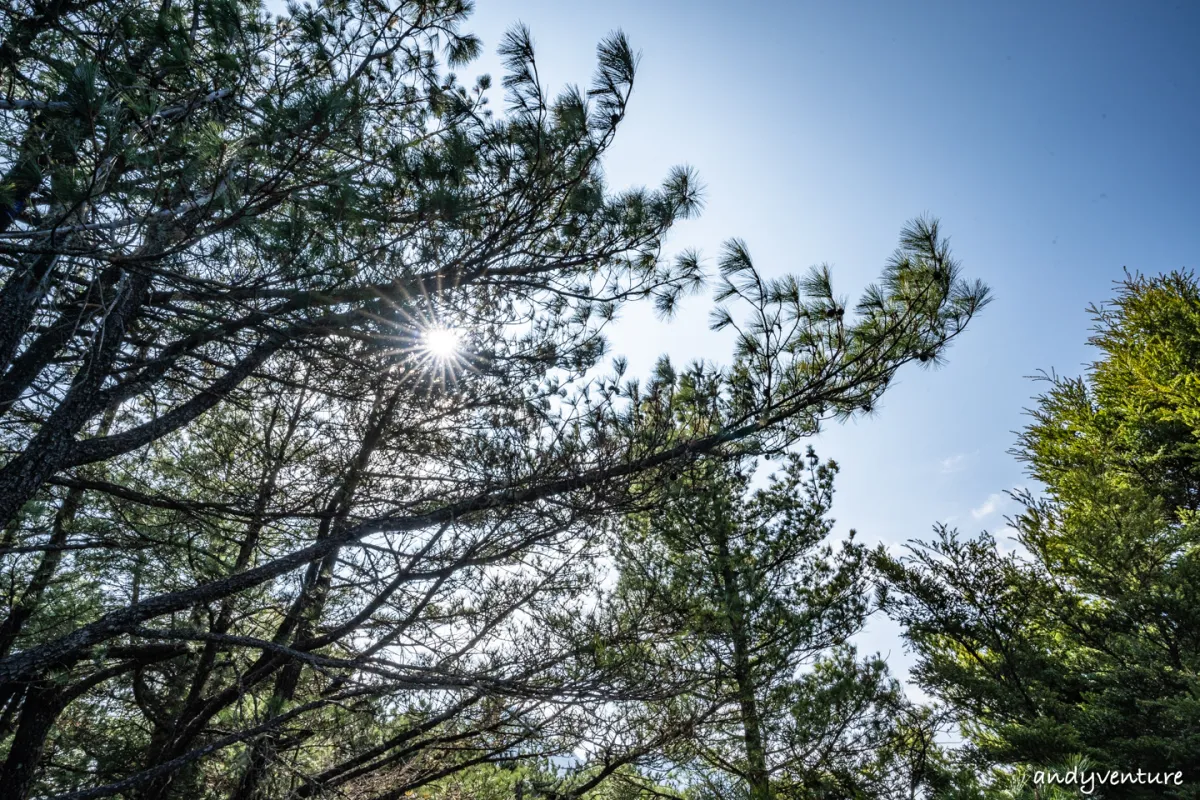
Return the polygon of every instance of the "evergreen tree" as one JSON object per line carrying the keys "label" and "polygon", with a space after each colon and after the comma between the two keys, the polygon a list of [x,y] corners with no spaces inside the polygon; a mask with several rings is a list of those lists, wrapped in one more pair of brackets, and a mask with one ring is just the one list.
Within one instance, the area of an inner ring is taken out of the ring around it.
{"label": "evergreen tree", "polygon": [[[923,776],[908,763],[901,741],[919,721],[879,658],[859,661],[849,640],[862,629],[870,609],[865,549],[850,538],[835,549],[829,543],[835,462],[821,463],[810,447],[805,456],[769,448],[745,449],[727,459],[695,461],[669,474],[668,489],[652,496],[645,511],[630,516],[616,538],[620,578],[615,601],[623,612],[659,629],[665,644],[661,658],[692,680],[699,722],[675,756],[702,767],[684,782],[707,787],[692,794],[767,800],[776,796],[819,797],[881,796],[914,791]],[[726,428],[740,395],[724,400],[719,376],[699,364],[680,375],[663,359],[649,388],[650,396],[670,396],[673,422],[680,436],[703,436]],[[755,293],[757,277],[743,247],[733,244],[725,254],[723,298]],[[764,489],[749,490],[757,453],[781,456],[785,464]],[[747,364],[759,357],[759,331],[741,336],[739,354]],[[827,277],[819,270],[808,279],[821,293],[827,289]],[[717,326],[734,323],[719,309],[713,320]],[[869,407],[878,391],[862,403]]]}
{"label": "evergreen tree", "polygon": [[902,706],[902,695],[879,659],[858,660],[848,639],[861,630],[869,610],[863,548],[851,539],[836,549],[825,543],[833,525],[828,516],[836,464],[819,464],[811,450],[808,459],[793,454],[767,487],[750,493],[748,466],[705,461],[688,468],[674,484],[668,500],[632,520],[622,542],[620,594],[633,608],[658,607],[674,627],[675,663],[696,681],[695,694],[712,704],[691,745],[700,769],[691,779],[705,786],[696,796],[771,798],[778,796],[852,797],[868,791],[891,730],[890,720]]}
{"label": "evergreen tree", "polygon": [[1051,388],[1040,397],[1015,452],[1045,488],[1045,496],[1018,495],[1024,510],[1012,521],[1022,551],[1003,553],[990,535],[967,541],[946,530],[901,562],[880,556],[890,594],[889,604],[921,660],[914,674],[926,690],[958,711],[977,767],[1019,765],[1025,772],[1059,768],[1083,758],[1096,772],[1182,773],[1183,786],[1121,784],[1099,789],[1105,797],[1196,797],[1200,756],[1200,686],[1195,675],[1200,662],[1200,602],[1196,494],[1198,422],[1195,387],[1200,383],[1200,289],[1192,275],[1173,274],[1158,278],[1128,277],[1112,305],[1095,309],[1098,359],[1084,378],[1049,377]]}
{"label": "evergreen tree", "polygon": [[580,792],[663,748],[688,722],[676,714],[664,724],[620,713],[683,692],[686,683],[650,679],[633,658],[610,658],[644,639],[642,627],[594,613],[595,563],[612,520],[641,507],[679,464],[787,445],[831,415],[858,413],[905,363],[934,361],[986,300],[985,289],[962,280],[933,224],[918,222],[854,315],[835,299],[826,276],[767,284],[736,263],[728,270],[750,310],[737,366],[716,373],[730,411],[722,430],[684,437],[670,424],[669,399],[602,373],[603,330],[624,303],[649,298],[664,313],[702,277],[695,256],[663,257],[664,236],[700,205],[695,176],[678,168],[655,190],[608,191],[600,168],[631,96],[636,56],[619,33],[602,41],[592,87],[547,93],[524,28],[504,38],[506,109],[489,115],[484,78],[468,89],[443,68],[466,65],[480,44],[461,29],[470,5],[454,0],[330,0],[272,17],[251,0],[82,1],[15,3],[0,21],[0,564],[6,615],[0,623],[0,782],[7,797],[397,797],[477,765],[562,756],[591,741],[609,744],[562,785]]}

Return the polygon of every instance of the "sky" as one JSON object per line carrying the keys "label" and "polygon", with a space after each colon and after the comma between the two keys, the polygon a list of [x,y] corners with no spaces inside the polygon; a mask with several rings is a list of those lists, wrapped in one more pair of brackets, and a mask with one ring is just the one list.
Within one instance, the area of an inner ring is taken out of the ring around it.
{"label": "sky", "polygon": [[[458,73],[468,82],[481,73],[503,74],[493,51],[507,28],[520,20],[532,29],[540,73],[549,86],[589,83],[596,44],[609,31],[622,29],[642,56],[632,102],[605,165],[612,189],[657,184],[676,163],[694,166],[707,188],[704,214],[672,231],[667,251],[696,247],[713,263],[723,240],[744,238],[761,273],[777,276],[829,262],[838,293],[853,299],[880,273],[906,221],[925,212],[939,218],[966,275],[989,283],[995,299],[948,352],[948,364],[935,371],[907,368],[871,417],[828,429],[813,442],[819,454],[841,465],[834,508],[840,532],[855,528],[863,541],[897,547],[945,521],[971,536],[984,529],[1009,542],[1003,516],[1016,508],[1005,491],[1032,484],[1009,452],[1040,387],[1031,377],[1042,371],[1078,376],[1092,359],[1088,306],[1110,298],[1125,269],[1150,274],[1200,265],[1200,3],[865,3],[739,2],[480,0],[467,28],[481,37],[488,55]],[[648,307],[625,310],[610,336],[612,354],[628,356],[631,376],[645,376],[662,352],[681,364],[697,358],[729,363],[730,338],[706,330],[711,295],[693,296],[671,322],[659,322]],[[882,652],[901,677],[911,663],[894,625],[876,617],[858,643],[862,650]]]}

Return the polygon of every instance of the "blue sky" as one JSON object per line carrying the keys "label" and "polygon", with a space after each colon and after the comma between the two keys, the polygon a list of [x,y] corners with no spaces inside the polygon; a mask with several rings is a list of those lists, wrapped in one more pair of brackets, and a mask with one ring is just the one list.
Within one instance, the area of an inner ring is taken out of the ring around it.
{"label": "blue sky", "polygon": [[[824,261],[834,266],[835,290],[852,298],[879,273],[905,221],[925,211],[939,217],[968,275],[990,283],[996,300],[949,352],[949,364],[937,371],[906,370],[873,417],[826,431],[814,445],[842,466],[835,507],[840,529],[855,527],[865,541],[896,543],[927,536],[934,521],[950,520],[965,533],[988,529],[1003,537],[1003,515],[1013,507],[1002,492],[1028,482],[1008,451],[1038,386],[1027,377],[1042,369],[1078,375],[1090,360],[1088,304],[1108,299],[1124,268],[1150,273],[1198,265],[1200,254],[1200,4],[1132,3],[721,3],[613,0],[605,3],[480,0],[469,28],[483,38],[488,55],[460,75],[502,74],[493,52],[504,30],[520,19],[533,31],[542,76],[549,85],[589,82],[596,43],[610,30],[622,28],[643,57],[630,110],[606,165],[612,187],[657,183],[675,163],[694,165],[707,186],[706,212],[673,233],[672,247],[697,247],[711,259],[728,236],[744,237],[759,269],[767,274],[797,272]],[[673,322],[659,323],[648,309],[626,310],[611,337],[613,353],[630,357],[631,374],[645,375],[660,352],[682,363],[696,357],[728,362],[729,339],[706,331],[709,297],[692,298]],[[887,653],[901,675],[909,662],[890,623],[876,620],[862,646]]]}

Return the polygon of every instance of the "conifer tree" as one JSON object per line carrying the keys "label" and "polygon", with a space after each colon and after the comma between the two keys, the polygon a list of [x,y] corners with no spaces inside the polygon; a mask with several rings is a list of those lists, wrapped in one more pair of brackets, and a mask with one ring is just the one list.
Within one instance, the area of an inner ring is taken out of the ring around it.
{"label": "conifer tree", "polygon": [[690,749],[703,787],[696,796],[770,798],[783,794],[844,796],[881,793],[873,783],[886,779],[875,760],[884,753],[903,704],[901,691],[879,659],[858,660],[849,639],[861,630],[870,609],[863,548],[851,539],[836,549],[825,542],[833,527],[828,515],[836,463],[819,464],[811,449],[808,458],[793,454],[765,488],[750,493],[748,466],[706,461],[686,469],[675,482],[669,498],[632,522],[621,551],[623,601],[637,608],[656,606],[674,629],[674,662],[696,681],[695,695],[708,699],[713,709],[698,728]]}
{"label": "conifer tree", "polygon": [[1006,553],[989,534],[967,540],[943,528],[935,541],[919,545],[906,560],[878,559],[887,576],[889,604],[921,660],[914,674],[925,689],[956,711],[970,744],[967,754],[978,770],[1019,767],[1023,774],[1086,762],[1094,772],[1181,774],[1181,786],[1126,783],[1098,790],[1111,798],[1195,797],[1200,744],[1197,668],[1200,664],[1200,596],[1197,592],[1196,450],[1200,428],[1195,387],[1200,379],[1200,287],[1192,275],[1176,273],[1156,278],[1128,277],[1111,305],[1095,308],[1097,359],[1083,378],[1049,376],[1050,388],[1038,398],[1015,452],[1044,487],[1044,496],[1018,493],[1022,511],[1011,521],[1021,550]]}
{"label": "conifer tree", "polygon": [[16,2],[0,22],[0,547],[5,617],[0,624],[0,781],[9,797],[263,798],[341,796],[398,797],[475,765],[545,759],[603,739],[612,747],[568,780],[580,792],[662,747],[678,731],[611,713],[684,691],[603,653],[641,640],[643,629],[589,612],[605,525],[643,504],[679,464],[788,445],[832,415],[858,413],[907,362],[933,362],[986,300],[984,288],[962,280],[933,224],[917,223],[856,313],[835,300],[826,277],[770,284],[735,268],[749,310],[741,356],[718,380],[731,411],[722,430],[682,438],[660,413],[670,403],[600,369],[604,330],[624,303],[649,299],[664,314],[702,278],[696,256],[664,257],[664,239],[674,223],[699,210],[698,183],[689,169],[673,169],[658,189],[608,190],[601,166],[631,99],[636,55],[620,33],[601,42],[591,88],[550,92],[536,66],[531,34],[519,26],[503,39],[505,109],[489,113],[486,77],[467,87],[445,69],[465,66],[481,45],[462,29],[470,5],[456,0],[329,0],[272,16],[253,0]]}
{"label": "conifer tree", "polygon": [[[629,516],[616,539],[620,577],[615,602],[625,613],[657,626],[665,643],[660,659],[690,679],[699,721],[675,756],[699,768],[686,780],[696,797],[746,797],[765,800],[778,796],[907,796],[924,780],[902,741],[921,721],[879,658],[858,659],[849,639],[862,630],[870,610],[866,550],[851,535],[836,548],[827,542],[834,526],[830,514],[837,463],[821,463],[810,446],[805,455],[760,445],[743,449],[723,460],[696,461],[670,472],[665,489],[647,501],[647,510]],[[703,436],[723,429],[745,394],[723,396],[721,376],[698,364],[680,375],[663,359],[648,390],[649,397],[671,397],[669,416],[678,436]],[[763,285],[742,245],[734,243],[724,253],[722,298],[784,296],[790,284]],[[764,310],[752,335],[739,328],[740,365],[754,364],[774,316]],[[757,455],[780,456],[784,464],[763,489],[749,489]],[[828,275],[817,269],[806,282],[816,296],[829,296]],[[720,307],[713,316],[716,327],[736,324]],[[862,404],[868,407],[876,401],[882,385]],[[829,307],[813,310],[829,317]]]}

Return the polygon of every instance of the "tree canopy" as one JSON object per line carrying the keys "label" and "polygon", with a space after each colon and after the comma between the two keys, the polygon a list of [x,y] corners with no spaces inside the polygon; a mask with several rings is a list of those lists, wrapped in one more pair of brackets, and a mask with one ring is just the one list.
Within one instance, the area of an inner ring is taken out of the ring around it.
{"label": "tree canopy", "polygon": [[[859,660],[850,639],[862,629],[871,607],[865,548],[854,542],[854,532],[836,548],[831,544],[834,462],[822,463],[810,446],[806,454],[788,453],[763,488],[750,490],[755,461],[747,457],[691,463],[674,476],[648,511],[630,515],[615,540],[619,578],[614,607],[659,627],[659,657],[692,682],[689,691],[697,733],[672,750],[678,780],[697,798],[747,797],[764,800],[778,796],[885,797],[921,778],[904,761],[909,749],[895,746],[913,713],[879,657]],[[677,419],[682,428],[697,432],[722,426],[712,378],[696,369],[677,376],[660,364],[660,380],[680,397]]]}
{"label": "tree canopy", "polygon": [[628,378],[621,360],[606,368],[604,330],[625,303],[650,300],[663,315],[703,282],[697,254],[665,255],[666,234],[702,204],[695,174],[677,167],[655,189],[609,190],[601,165],[627,112],[638,58],[620,32],[600,42],[591,86],[551,92],[538,70],[530,31],[517,26],[503,40],[505,107],[489,111],[487,78],[466,86],[450,71],[468,65],[481,46],[463,27],[471,6],[460,0],[329,0],[272,16],[254,0],[34,0],[12,3],[0,23],[0,591],[0,785],[10,798],[396,798],[483,765],[542,765],[528,784],[543,794],[578,795],[652,757],[697,723],[669,702],[689,681],[653,667],[648,620],[606,613],[597,561],[620,519],[645,511],[682,468],[784,450],[828,421],[867,411],[906,363],[934,364],[988,299],[985,287],[965,280],[932,219],[905,226],[898,251],[852,309],[834,293],[828,270],[766,280],[737,240],[723,254],[715,326],[736,328],[737,347],[729,366],[703,366],[721,424],[699,431],[676,425],[679,393]]}
{"label": "tree canopy", "polygon": [[891,607],[920,659],[914,675],[924,688],[959,714],[976,770],[1018,768],[1018,775],[1083,763],[1096,772],[1182,774],[1181,785],[1124,784],[1103,789],[1104,797],[1195,797],[1200,751],[1200,710],[1196,670],[1200,662],[1196,480],[1198,342],[1200,338],[1200,287],[1190,273],[1126,278],[1112,304],[1096,308],[1093,342],[1101,354],[1087,375],[1079,378],[1047,376],[1050,388],[1039,397],[1014,452],[1045,487],[1044,495],[1019,494],[1022,510],[1012,521],[1020,549],[1006,551],[988,534],[969,540],[943,528],[935,541],[918,545],[907,559],[880,557]]}

